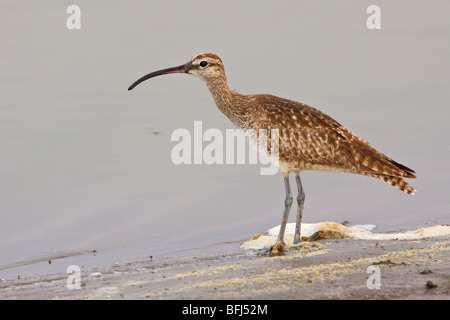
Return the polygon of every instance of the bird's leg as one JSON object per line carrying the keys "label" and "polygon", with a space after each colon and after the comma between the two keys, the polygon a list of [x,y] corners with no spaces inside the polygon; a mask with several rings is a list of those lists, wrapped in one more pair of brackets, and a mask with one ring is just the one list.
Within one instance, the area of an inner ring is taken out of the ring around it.
{"label": "bird's leg", "polygon": [[296,244],[300,242],[301,240],[300,236],[301,234],[301,228],[302,214],[304,205],[305,195],[301,182],[300,175],[296,173],[296,182],[298,191],[297,202],[298,206],[297,211],[297,219],[296,223],[294,239],[293,243]]}
{"label": "bird's leg", "polygon": [[284,176],[285,192],[286,190],[285,206],[283,214],[282,220],[278,237],[277,242],[282,242],[280,243],[285,244],[284,241],[284,236],[286,225],[288,218],[290,209],[293,201],[289,181],[289,174],[288,174]]}

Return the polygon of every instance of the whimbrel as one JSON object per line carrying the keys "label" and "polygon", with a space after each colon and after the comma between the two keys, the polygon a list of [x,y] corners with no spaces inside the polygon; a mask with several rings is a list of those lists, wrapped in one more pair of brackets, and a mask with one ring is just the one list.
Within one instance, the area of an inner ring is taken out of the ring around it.
{"label": "whimbrel", "polygon": [[243,95],[228,88],[223,62],[217,55],[209,53],[202,53],[195,56],[187,63],[179,66],[160,70],[148,74],[135,81],[127,90],[131,90],[140,83],[150,78],[162,75],[176,73],[185,73],[193,75],[206,82],[217,106],[224,115],[228,117],[237,128],[244,130],[253,130],[257,132],[262,129],[269,133],[273,129],[278,129],[280,142],[279,143],[278,166],[284,177],[284,183],[286,195],[284,203],[284,210],[277,242],[284,244],[284,236],[286,224],[293,200],[289,180],[290,173],[294,173],[298,192],[297,201],[298,205],[294,238],[294,244],[301,242],[300,231],[305,195],[300,177],[300,172],[306,170],[335,171],[359,174],[380,179],[408,194],[413,194],[416,190],[402,178],[416,178],[414,171],[379,152],[339,123],[329,116],[318,110],[305,104],[267,94]]}

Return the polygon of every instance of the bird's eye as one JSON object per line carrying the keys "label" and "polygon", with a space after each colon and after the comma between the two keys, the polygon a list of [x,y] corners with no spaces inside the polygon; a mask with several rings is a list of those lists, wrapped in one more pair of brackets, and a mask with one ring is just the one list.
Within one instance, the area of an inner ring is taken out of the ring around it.
{"label": "bird's eye", "polygon": [[201,61],[200,64],[201,67],[206,67],[208,65],[207,61]]}

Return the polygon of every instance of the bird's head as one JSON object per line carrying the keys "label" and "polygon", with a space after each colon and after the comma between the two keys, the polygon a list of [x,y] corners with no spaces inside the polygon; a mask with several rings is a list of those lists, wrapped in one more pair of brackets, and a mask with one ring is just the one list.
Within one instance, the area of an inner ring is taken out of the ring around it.
{"label": "bird's head", "polygon": [[186,73],[191,74],[201,79],[207,83],[216,79],[223,78],[226,82],[226,78],[222,61],[217,55],[210,53],[200,53],[192,58],[190,61],[185,64],[175,67],[168,68],[153,72],[150,73],[142,77],[133,83],[127,90],[131,90],[140,83],[148,79],[158,76],[167,74],[180,73]]}
{"label": "bird's head", "polygon": [[200,53],[191,59],[190,63],[191,67],[187,73],[191,74],[205,81],[213,80],[217,78],[223,77],[225,76],[224,67],[221,59],[217,55],[210,53]]}

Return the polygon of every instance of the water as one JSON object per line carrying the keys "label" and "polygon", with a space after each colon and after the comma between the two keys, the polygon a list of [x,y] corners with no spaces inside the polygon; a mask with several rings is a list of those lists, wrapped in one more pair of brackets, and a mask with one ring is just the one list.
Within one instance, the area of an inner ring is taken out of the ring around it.
{"label": "water", "polygon": [[307,1],[289,1],[282,4],[268,1],[231,1],[220,3],[204,1],[174,2],[77,2],[81,9],[81,30],[68,30],[66,25],[68,1],[4,1],[1,9],[0,98],[0,276],[7,279],[34,274],[64,272],[69,264],[87,266],[127,262],[160,255],[210,252],[224,249],[236,249],[243,240],[280,223],[284,194],[281,175],[261,176],[256,165],[173,165],[169,155],[175,143],[170,141],[171,132],[178,128],[192,129],[195,120],[202,120],[204,128],[232,128],[231,124],[216,108],[205,85],[196,78],[185,75],[170,75],[153,79],[128,92],[127,87],[139,77],[151,71],[184,63],[199,52],[214,52],[224,60],[230,87],[244,93],[269,93],[309,104],[326,112],[382,152],[417,171],[419,180],[409,182],[419,191],[413,198],[378,180],[347,174],[305,172],[302,177],[306,193],[304,222],[334,221],[377,225],[377,232],[400,230],[449,223],[448,180],[448,149],[450,21],[447,16],[449,5],[447,1],[435,1],[431,4],[420,1],[379,1],[382,19],[381,30],[367,30],[366,25],[368,2],[322,3]]}

